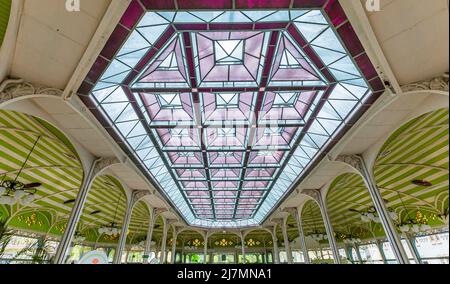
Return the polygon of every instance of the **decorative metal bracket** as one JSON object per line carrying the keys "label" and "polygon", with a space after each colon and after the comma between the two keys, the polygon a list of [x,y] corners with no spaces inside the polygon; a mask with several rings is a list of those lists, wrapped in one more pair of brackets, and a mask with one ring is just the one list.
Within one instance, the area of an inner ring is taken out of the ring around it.
{"label": "decorative metal bracket", "polygon": [[339,161],[347,164],[351,166],[360,172],[363,173],[363,161],[361,156],[359,155],[339,155],[336,159],[336,161]]}
{"label": "decorative metal bracket", "polygon": [[26,82],[22,79],[11,79],[3,81],[0,85],[0,104],[4,103],[6,102],[20,97],[36,95],[42,95],[49,96],[62,97],[63,91],[55,88],[50,88],[40,85],[33,84],[28,82]]}
{"label": "decorative metal bracket", "polygon": [[115,164],[120,164],[121,162],[120,160],[115,157],[111,157],[109,158],[101,158],[96,164],[93,171],[93,176],[97,175],[99,173],[106,168]]}
{"label": "decorative metal bracket", "polygon": [[419,91],[444,91],[448,92],[449,90],[449,75],[450,74],[446,73],[442,75],[442,76],[430,79],[405,85],[401,87],[404,93],[408,92]]}
{"label": "decorative metal bracket", "polygon": [[315,189],[306,189],[302,191],[302,193],[312,198],[320,204],[321,197],[320,193],[321,194],[319,190]]}
{"label": "decorative metal bracket", "polygon": [[146,196],[151,194],[150,193],[150,192],[146,190],[134,190],[132,193],[133,206],[141,199]]}

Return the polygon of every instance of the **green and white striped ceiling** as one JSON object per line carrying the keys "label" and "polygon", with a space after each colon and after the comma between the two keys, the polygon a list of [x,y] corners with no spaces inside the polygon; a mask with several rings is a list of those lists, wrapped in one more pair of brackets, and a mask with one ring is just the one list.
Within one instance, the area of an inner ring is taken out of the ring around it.
{"label": "green and white striped ceiling", "polygon": [[[62,234],[73,204],[64,202],[75,199],[83,178],[83,171],[76,150],[63,133],[48,123],[38,118],[12,111],[0,110],[0,177],[15,178],[38,136],[40,139],[18,179],[24,183],[39,182],[43,184],[37,191],[37,200],[27,208],[20,205],[8,206],[0,205],[0,218],[7,219],[9,226],[18,229],[57,236]],[[401,127],[390,136],[380,151],[374,167],[374,175],[378,186],[384,199],[388,201],[388,206],[397,212],[403,221],[415,217],[416,211],[421,211],[428,219],[431,226],[438,227],[444,224],[437,216],[448,211],[449,205],[448,188],[449,184],[448,139],[449,109],[440,109],[412,120]],[[364,211],[372,206],[371,199],[361,177],[353,173],[345,173],[334,180],[331,185],[326,200],[328,210],[333,227],[338,234],[355,234],[363,238],[382,237],[384,233],[380,225],[372,223],[363,223],[357,213],[349,209]],[[112,176],[104,175],[96,178],[90,191],[81,219],[79,230],[85,234],[89,242],[113,244],[119,239],[98,235],[98,228],[109,224],[114,221],[121,227],[126,208],[126,196],[120,182]],[[145,239],[150,213],[146,203],[141,200],[134,208],[128,235],[128,243],[135,243]],[[325,231],[319,208],[314,201],[308,201],[302,211],[302,216],[305,234],[309,236],[314,230]],[[295,220],[291,215],[288,219],[288,234],[291,241],[299,235]],[[153,240],[160,242],[164,224],[160,216],[155,225]],[[261,237],[252,232],[246,239],[270,240],[270,235],[266,232],[261,232]],[[424,180],[430,182],[433,186],[419,186],[412,183],[413,180]],[[282,242],[281,230],[277,229],[278,241]]]}
{"label": "green and white striped ceiling", "polygon": [[12,1],[10,0],[0,0],[0,47],[1,47],[5,35],[9,20],[10,16],[11,5]]}
{"label": "green and white striped ceiling", "polygon": [[[387,202],[387,206],[399,214],[400,218],[399,223],[415,218],[418,210],[428,219],[428,224],[434,227],[442,227],[444,224],[438,215],[448,213],[449,203],[449,113],[448,109],[440,109],[413,119],[396,130],[387,140],[381,149],[374,166],[374,174],[377,185],[383,197]],[[384,232],[380,224],[362,222],[358,213],[350,210],[364,211],[373,206],[372,200],[361,176],[354,173],[346,173],[337,177],[331,184],[326,200],[327,208],[334,231],[340,236],[344,234],[353,234],[361,238],[371,238],[384,236]],[[302,212],[305,233],[310,232],[314,226],[323,228],[323,223],[318,206],[312,201],[308,201]],[[412,183],[415,179],[431,182],[432,186],[419,186]],[[313,213],[307,213],[312,211],[310,206],[314,207]]]}
{"label": "green and white striped ceiling", "polygon": [[[63,133],[50,124],[38,118],[13,111],[0,110],[0,178],[14,179],[18,173],[36,141],[40,137],[38,142],[27,163],[17,180],[26,183],[41,182],[42,186],[38,188],[36,201],[28,207],[17,204],[13,206],[0,205],[0,218],[8,220],[8,224],[11,228],[51,235],[57,237],[63,234],[70,213],[75,199],[82,182],[83,174],[81,163],[74,147]],[[98,228],[109,224],[114,221],[121,227],[126,208],[126,197],[123,188],[118,180],[108,175],[97,176],[92,185],[80,221],[78,230],[87,236],[87,241],[103,243],[115,243],[118,239],[98,235]],[[140,201],[133,212],[130,233],[137,229],[137,224],[145,217],[146,204]]]}
{"label": "green and white striped ceiling", "polygon": [[69,144],[67,139],[61,139],[64,135],[44,121],[34,117],[11,111],[0,110],[0,177],[14,180],[36,141],[40,138],[26,165],[18,178],[22,183],[42,182],[42,186],[38,188],[36,201],[27,208],[20,205],[8,206],[0,206],[1,218],[8,219],[11,226],[30,228],[18,220],[22,212],[27,212],[42,209],[48,214],[48,227],[42,226],[41,230],[50,229],[51,224],[62,218],[67,217],[72,208],[73,204],[64,205],[64,201],[76,198],[83,176],[83,172],[81,164],[73,146]]}
{"label": "green and white striped ceiling", "polygon": [[[445,108],[423,115],[405,124],[392,134],[382,148],[376,162],[374,169],[375,180],[383,198],[389,201],[388,205],[400,213],[403,220],[407,218],[408,214],[414,216],[416,211],[420,210],[429,215],[444,213],[449,207],[449,122],[449,109]],[[412,183],[415,179],[431,182],[432,186],[419,186]],[[430,217],[431,225],[443,225],[439,220],[434,220]]]}

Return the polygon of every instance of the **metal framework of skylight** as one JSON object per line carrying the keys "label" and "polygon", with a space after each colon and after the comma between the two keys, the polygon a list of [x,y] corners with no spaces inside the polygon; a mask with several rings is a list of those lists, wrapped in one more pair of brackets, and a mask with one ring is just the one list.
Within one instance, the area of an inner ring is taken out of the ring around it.
{"label": "metal framework of skylight", "polygon": [[[167,197],[190,225],[208,227],[238,227],[258,225],[312,166],[384,89],[374,69],[337,2],[329,1],[312,9],[274,9],[267,3],[267,9],[255,10],[179,11],[155,7],[145,1],[134,0],[118,27],[127,31],[113,52],[106,46],[99,58],[105,61],[103,69],[94,76],[88,76],[80,89],[81,97],[98,117],[103,120],[114,137]],[[120,32],[114,32],[112,38],[120,37]],[[133,15],[133,21],[125,21]]]}

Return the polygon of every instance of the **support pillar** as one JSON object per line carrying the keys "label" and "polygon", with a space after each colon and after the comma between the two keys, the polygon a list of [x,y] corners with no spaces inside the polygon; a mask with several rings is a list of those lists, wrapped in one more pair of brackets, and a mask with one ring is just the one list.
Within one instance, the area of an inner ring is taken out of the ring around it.
{"label": "support pillar", "polygon": [[[207,233],[205,233],[204,240],[204,253],[203,251],[204,257],[204,264],[207,264],[208,262],[207,263],[208,247],[208,238]],[[211,261],[211,256],[210,259]]]}
{"label": "support pillar", "polygon": [[339,253],[334,235],[334,233],[329,216],[327,211],[320,191],[318,190],[305,190],[303,193],[307,194],[315,200],[316,200],[319,206],[324,223],[325,226],[329,244],[333,254],[334,261],[336,264],[340,264],[341,262],[340,254]]}
{"label": "support pillar", "polygon": [[177,227],[173,226],[173,232],[172,243],[171,258],[170,263],[175,264],[176,258],[175,253],[176,255],[176,250],[177,234],[176,228]]}
{"label": "support pillar", "polygon": [[120,264],[124,248],[125,248],[127,236],[128,228],[130,223],[132,212],[135,202],[137,199],[137,194],[141,191],[133,191],[131,195],[130,201],[128,203],[126,212],[122,226],[118,245],[117,246],[113,261],[114,264]]}
{"label": "support pillar", "polygon": [[278,243],[278,239],[276,235],[276,227],[275,225],[272,231],[273,244],[273,248],[272,257],[273,263],[278,264],[280,263],[279,254]]}
{"label": "support pillar", "polygon": [[166,262],[167,253],[166,250],[167,236],[169,228],[170,225],[168,220],[165,220],[163,217],[164,223],[163,235],[161,243],[161,248],[160,263],[163,264]]}
{"label": "support pillar", "polygon": [[242,257],[242,264],[246,264],[245,246],[245,238],[243,233],[241,231],[241,241]]}
{"label": "support pillar", "polygon": [[401,242],[401,239],[397,231],[393,221],[390,217],[385,203],[376,184],[373,174],[373,170],[368,168],[364,159],[361,155],[344,155],[337,157],[337,160],[348,164],[358,171],[362,176],[365,183],[368,189],[375,208],[380,218],[382,225],[395,256],[399,264],[408,264],[409,262],[406,252]]}
{"label": "support pillar", "polygon": [[301,217],[301,213],[297,208],[293,208],[292,213],[294,216],[296,220],[297,226],[298,229],[300,242],[304,260],[306,264],[310,264],[310,259],[308,254],[308,250],[306,245],[306,241],[303,229],[303,226]]}
{"label": "support pillar", "polygon": [[286,218],[282,221],[281,225],[283,236],[285,248],[286,253],[287,261],[288,264],[292,264],[292,254],[291,250],[288,236],[287,231],[287,225],[286,227],[287,218]]}
{"label": "support pillar", "polygon": [[66,228],[57,249],[53,262],[55,264],[64,264],[68,253],[80,218],[84,207],[91,184],[98,170],[97,166],[101,159],[96,159],[91,165],[88,171],[84,176],[83,181],[77,196],[76,200],[69,217]]}
{"label": "support pillar", "polygon": [[151,219],[149,223],[149,227],[147,231],[147,235],[145,245],[144,253],[144,257],[143,261],[146,265],[147,264],[150,262],[150,258],[152,241],[154,227],[157,217],[157,213],[158,213],[156,209],[153,209],[152,212]]}

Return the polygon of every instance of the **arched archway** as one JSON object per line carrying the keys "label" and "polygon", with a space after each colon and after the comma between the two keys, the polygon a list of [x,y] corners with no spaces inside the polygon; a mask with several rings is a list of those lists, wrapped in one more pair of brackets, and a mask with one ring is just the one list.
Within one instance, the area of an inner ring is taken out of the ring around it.
{"label": "arched archway", "polygon": [[271,233],[266,230],[257,229],[251,231],[247,233],[244,239],[245,240],[246,254],[246,263],[252,264],[253,263],[273,263],[273,239]]}
{"label": "arched archway", "polygon": [[147,236],[148,227],[150,223],[150,212],[149,208],[147,204],[144,200],[140,200],[134,205],[132,212],[129,227],[128,229],[125,250],[126,251],[123,255],[124,259],[123,262],[128,263],[142,263],[144,254],[145,244]]}
{"label": "arched archway", "polygon": [[[73,207],[73,201],[77,195],[83,180],[83,167],[78,154],[72,142],[60,130],[50,123],[40,118],[15,111],[0,110],[0,218],[8,227],[20,232],[24,231],[31,232],[46,239],[58,240],[64,234],[66,221]],[[14,186],[15,190],[10,186],[16,181],[20,182],[19,186]],[[48,254],[50,259],[53,255],[53,251]],[[23,186],[25,190],[19,189]]]}
{"label": "arched archway", "polygon": [[114,177],[110,175],[99,175],[94,180],[91,185],[83,211],[78,224],[78,229],[75,235],[75,239],[78,235],[83,240],[78,242],[74,241],[74,247],[72,250],[70,260],[76,260],[74,256],[79,247],[86,247],[94,249],[103,249],[109,256],[113,256],[120,237],[120,229],[124,220],[127,203],[127,197],[124,189],[121,183]]}
{"label": "arched archway", "polygon": [[329,263],[333,263],[333,257],[332,252],[329,246],[328,238],[319,205],[313,200],[307,200],[303,206],[301,212],[301,216],[305,238],[309,256],[311,263],[322,263],[324,262]]}
{"label": "arched archway", "polygon": [[[345,249],[344,254],[348,261],[353,262],[364,261],[359,259],[359,253],[350,253],[359,249],[360,244],[374,243],[379,239],[383,240],[385,237],[385,233],[381,224],[381,221],[375,209],[368,190],[361,175],[356,173],[345,173],[335,178],[331,183],[326,198],[327,210],[330,217],[331,224],[335,233],[335,237],[340,246]],[[375,255],[373,261],[382,262],[383,260],[382,253]]]}
{"label": "arched archway", "polygon": [[[175,259],[175,263],[184,263],[188,264],[195,263],[204,263],[205,261],[204,256],[205,234],[198,231],[187,228],[182,230],[178,233],[177,240],[177,255]],[[206,261],[209,261],[209,257],[207,257]]]}
{"label": "arched archway", "polygon": [[374,167],[374,176],[381,194],[387,200],[390,207],[394,208],[400,216],[401,221],[400,226],[417,222],[421,222],[433,227],[441,227],[446,225],[440,217],[448,215],[448,196],[449,174],[448,162],[449,138],[449,112],[447,107],[420,116],[404,124],[387,139],[377,156]]}

